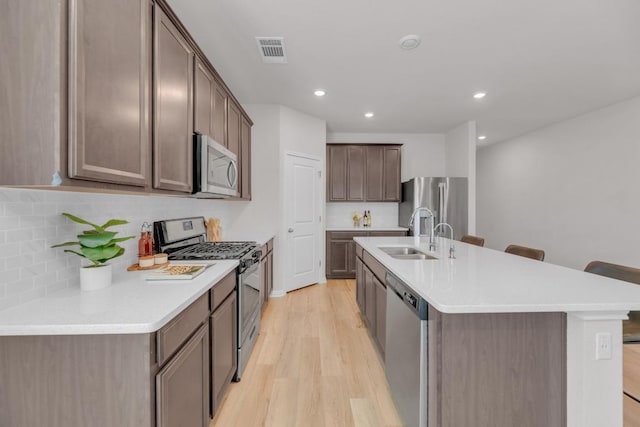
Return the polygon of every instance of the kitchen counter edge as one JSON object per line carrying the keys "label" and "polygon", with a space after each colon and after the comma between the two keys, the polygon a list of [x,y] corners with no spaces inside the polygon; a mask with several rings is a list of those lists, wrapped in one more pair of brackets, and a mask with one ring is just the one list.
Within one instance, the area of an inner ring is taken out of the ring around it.
{"label": "kitchen counter edge", "polygon": [[[640,309],[640,286],[562,266],[536,261],[487,248],[478,247],[455,241],[457,259],[452,260],[447,257],[445,242],[452,242],[448,239],[438,238],[439,247],[437,252],[430,252],[439,259],[418,261],[396,260],[380,250],[377,246],[412,246],[428,253],[426,238],[422,238],[417,246],[414,237],[355,237],[354,240],[383,265],[386,270],[394,275],[437,310],[447,314],[491,313],[560,312],[580,314],[589,313],[626,312]],[[526,275],[528,271],[540,271],[537,279],[544,278],[551,286],[526,286],[528,301],[517,298],[506,299],[499,293],[510,286],[516,286],[514,277],[505,277],[505,271],[513,272],[514,268]],[[484,277],[475,277],[472,284],[455,277],[470,277],[465,275],[477,270],[477,263],[484,259],[493,263],[491,270],[497,273],[489,280],[485,271]],[[554,290],[558,279],[565,282],[567,290]],[[584,301],[574,301],[570,296],[572,292],[581,292],[580,298]],[[615,301],[605,301],[605,296],[615,293]],[[474,262],[473,269],[466,265],[467,271],[463,271],[466,262]],[[425,263],[418,269],[416,263]],[[434,283],[438,274],[440,283]],[[491,290],[482,288],[495,285]],[[505,267],[504,271],[499,271],[501,266]],[[448,282],[449,277],[455,278]]]}
{"label": "kitchen counter edge", "polygon": [[184,310],[218,283],[238,266],[238,260],[218,261],[199,276],[189,281],[146,281],[143,276],[149,272],[132,272],[117,278],[110,287],[99,290],[82,292],[78,287],[61,290],[44,297],[0,311],[0,336],[72,335],[143,334],[158,331]]}

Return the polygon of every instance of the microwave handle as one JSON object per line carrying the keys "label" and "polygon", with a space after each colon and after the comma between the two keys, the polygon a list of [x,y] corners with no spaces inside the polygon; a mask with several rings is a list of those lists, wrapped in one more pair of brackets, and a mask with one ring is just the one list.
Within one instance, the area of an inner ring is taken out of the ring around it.
{"label": "microwave handle", "polygon": [[[235,188],[236,186],[237,181],[238,177],[238,169],[236,163],[237,162],[231,161],[229,164],[227,171],[227,177],[231,188]],[[233,169],[233,173],[231,172]]]}

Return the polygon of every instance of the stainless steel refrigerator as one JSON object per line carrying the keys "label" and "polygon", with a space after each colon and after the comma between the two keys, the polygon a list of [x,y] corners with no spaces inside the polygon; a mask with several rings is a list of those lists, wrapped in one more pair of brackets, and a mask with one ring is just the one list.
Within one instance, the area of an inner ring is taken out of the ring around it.
{"label": "stainless steel refrigerator", "polygon": [[[412,214],[417,207],[426,207],[434,213],[434,225],[443,222],[450,224],[454,232],[454,239],[458,240],[468,232],[468,178],[436,177],[417,177],[402,183],[402,195],[399,207],[399,225],[406,227],[409,223]],[[429,226],[429,219],[423,216],[420,230],[428,230],[421,234],[430,234]],[[449,231],[442,228],[436,233],[441,236],[449,237]]]}

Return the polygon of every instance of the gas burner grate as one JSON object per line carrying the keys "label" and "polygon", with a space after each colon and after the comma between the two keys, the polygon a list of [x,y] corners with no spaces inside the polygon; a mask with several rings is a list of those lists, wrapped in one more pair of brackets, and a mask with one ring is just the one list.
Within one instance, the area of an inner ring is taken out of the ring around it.
{"label": "gas burner grate", "polygon": [[197,259],[208,259],[212,260],[233,259],[240,259],[249,252],[256,246],[255,242],[204,242],[193,245],[187,247],[170,254],[170,259],[178,260]]}

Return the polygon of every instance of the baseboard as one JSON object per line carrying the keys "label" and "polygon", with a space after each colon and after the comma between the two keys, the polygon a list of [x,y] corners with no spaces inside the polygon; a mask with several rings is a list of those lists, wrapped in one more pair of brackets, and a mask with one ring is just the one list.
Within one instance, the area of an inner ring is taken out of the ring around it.
{"label": "baseboard", "polygon": [[278,298],[283,297],[286,295],[286,291],[282,290],[272,290],[272,292],[270,294],[270,298]]}

